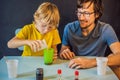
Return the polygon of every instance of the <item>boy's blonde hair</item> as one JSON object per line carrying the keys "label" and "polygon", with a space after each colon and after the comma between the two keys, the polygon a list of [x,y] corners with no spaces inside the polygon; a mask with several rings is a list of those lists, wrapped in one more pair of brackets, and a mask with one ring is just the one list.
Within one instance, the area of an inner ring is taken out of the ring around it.
{"label": "boy's blonde hair", "polygon": [[58,27],[59,23],[60,17],[59,11],[56,5],[52,3],[48,2],[45,2],[41,4],[38,8],[34,15],[34,21],[39,20],[40,22],[40,20],[45,22],[49,24],[55,26],[53,27]]}

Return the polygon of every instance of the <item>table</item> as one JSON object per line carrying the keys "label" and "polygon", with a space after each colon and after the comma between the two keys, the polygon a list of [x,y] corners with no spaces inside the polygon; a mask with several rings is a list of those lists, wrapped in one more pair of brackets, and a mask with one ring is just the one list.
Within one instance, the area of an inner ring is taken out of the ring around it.
{"label": "table", "polygon": [[[44,70],[44,80],[57,80],[58,74],[57,76],[57,71],[58,69],[62,69],[62,76],[63,80],[74,80],[74,73],[75,69],[72,69],[68,68],[68,66],[69,60],[63,60],[57,59],[57,61],[50,65],[45,65],[43,61],[43,57],[30,57],[14,56],[6,56],[7,59],[17,59],[19,60],[18,69],[18,74],[17,78],[11,79],[8,78],[7,67],[6,63],[4,58],[3,57],[0,61],[0,80],[36,80],[36,68],[43,68]],[[117,77],[109,67],[107,67],[107,74],[103,76],[97,75],[97,71],[95,66],[94,68],[86,69],[80,69],[78,70],[80,74],[79,77],[80,80],[120,80]]]}

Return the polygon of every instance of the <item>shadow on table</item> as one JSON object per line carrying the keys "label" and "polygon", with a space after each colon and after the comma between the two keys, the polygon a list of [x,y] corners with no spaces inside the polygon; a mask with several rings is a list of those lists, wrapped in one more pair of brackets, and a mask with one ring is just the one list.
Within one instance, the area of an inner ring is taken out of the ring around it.
{"label": "shadow on table", "polygon": [[21,78],[30,77],[35,77],[35,73],[36,75],[35,71],[30,71],[32,72],[27,72],[18,74],[17,78]]}
{"label": "shadow on table", "polygon": [[[36,76],[35,73],[36,75],[35,71],[30,71],[32,72],[27,72],[19,74],[18,74],[17,78],[24,78],[22,79],[27,78],[28,79],[29,77],[30,79],[33,78],[33,80],[37,77],[34,76]],[[44,77],[44,80],[57,80],[57,75],[54,75],[50,76]]]}
{"label": "shadow on table", "polygon": [[50,76],[44,77],[44,80],[57,80],[57,75],[54,75]]}
{"label": "shadow on table", "polygon": [[68,62],[68,60],[58,59],[56,60],[54,60],[53,63],[56,64],[62,64]]}

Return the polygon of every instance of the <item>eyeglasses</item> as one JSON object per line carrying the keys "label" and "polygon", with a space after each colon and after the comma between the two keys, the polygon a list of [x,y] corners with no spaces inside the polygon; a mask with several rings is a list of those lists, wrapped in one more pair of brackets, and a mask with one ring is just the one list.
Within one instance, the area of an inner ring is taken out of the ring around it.
{"label": "eyeglasses", "polygon": [[89,16],[95,12],[82,12],[76,11],[77,15],[80,16],[83,14],[84,17],[91,17]]}

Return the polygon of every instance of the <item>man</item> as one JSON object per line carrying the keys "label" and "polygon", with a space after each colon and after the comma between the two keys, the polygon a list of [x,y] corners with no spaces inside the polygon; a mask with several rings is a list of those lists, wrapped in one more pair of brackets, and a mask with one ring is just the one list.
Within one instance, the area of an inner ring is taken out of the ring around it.
{"label": "man", "polygon": [[77,56],[105,56],[105,52],[108,45],[114,55],[110,56],[108,56],[108,65],[111,66],[116,65],[120,65],[120,44],[118,39],[113,29],[110,25],[103,22],[99,21],[99,18],[102,16],[103,12],[102,0],[78,0],[77,3],[77,8],[76,15],[77,13],[78,20],[70,23],[65,26],[64,32],[62,40],[62,45],[60,53],[60,57],[64,59],[71,59],[70,64],[69,62],[69,67],[72,68],[88,68],[95,67],[96,65],[96,59],[91,59],[82,57],[76,58],[74,58],[75,54]]}

